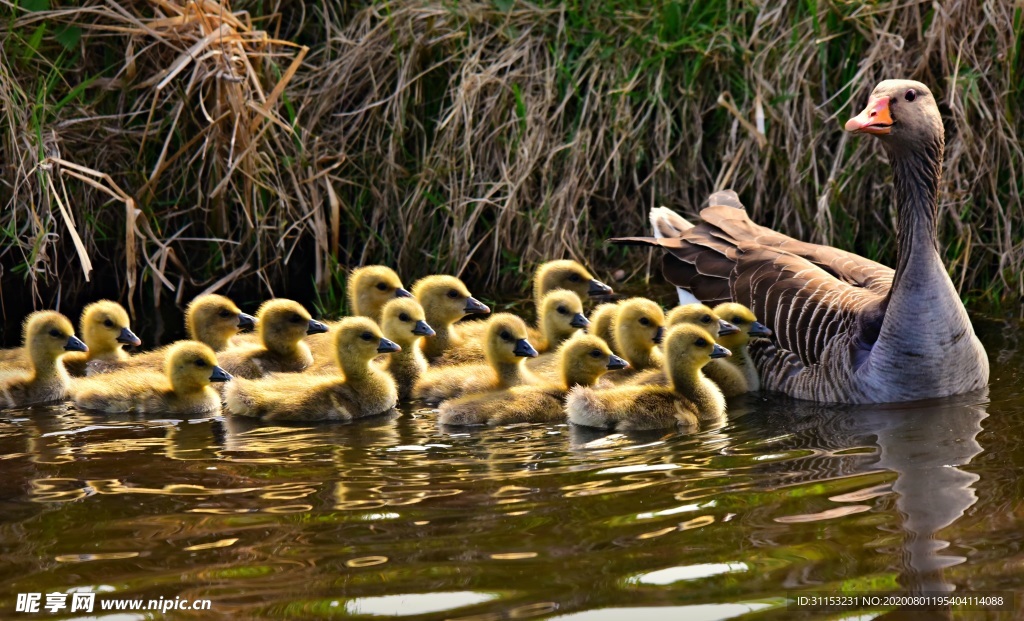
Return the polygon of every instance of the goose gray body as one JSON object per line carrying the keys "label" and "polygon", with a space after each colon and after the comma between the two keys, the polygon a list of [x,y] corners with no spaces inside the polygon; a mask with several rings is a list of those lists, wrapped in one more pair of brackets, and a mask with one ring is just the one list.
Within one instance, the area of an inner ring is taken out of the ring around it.
{"label": "goose gray body", "polygon": [[893,167],[897,212],[897,266],[895,270],[851,253],[834,248],[802,242],[752,223],[733,191],[715,193],[696,227],[662,208],[653,216],[656,238],[622,238],[622,242],[656,245],[666,249],[662,271],[667,279],[709,305],[731,300],[745,304],[776,333],[775,341],[755,339],[748,348],[766,389],[818,402],[870,403],[897,402],[967,393],[987,386],[989,375],[988,357],[974,332],[961,301],[941,261],[936,234],[937,192],[945,136],[933,95],[922,83],[888,79],[877,86],[865,111],[847,124],[847,130],[878,135]]}

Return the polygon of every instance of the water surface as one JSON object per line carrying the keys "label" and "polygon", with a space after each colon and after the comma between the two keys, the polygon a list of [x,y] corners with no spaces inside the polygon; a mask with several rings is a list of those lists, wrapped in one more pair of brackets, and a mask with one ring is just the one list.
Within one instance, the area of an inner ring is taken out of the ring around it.
{"label": "water surface", "polygon": [[[276,426],[220,417],[187,420],[95,414],[65,405],[0,413],[0,618],[67,618],[70,613],[15,614],[16,593],[91,590],[110,597],[211,599],[212,611],[168,613],[169,618],[239,619],[377,618],[486,620],[552,617],[578,619],[682,619],[905,618],[883,606],[844,613],[788,610],[786,598],[802,592],[878,591],[971,593],[1018,590],[1022,577],[1024,393],[1019,328],[989,321],[980,327],[994,365],[989,393],[904,406],[834,407],[757,396],[733,404],[728,424],[694,433],[610,434],[561,424],[466,430],[439,428],[431,411],[413,408],[357,424]],[[949,613],[950,618],[1018,618],[1024,609],[1022,600],[1004,613]],[[94,613],[91,618],[155,618],[152,613]]]}

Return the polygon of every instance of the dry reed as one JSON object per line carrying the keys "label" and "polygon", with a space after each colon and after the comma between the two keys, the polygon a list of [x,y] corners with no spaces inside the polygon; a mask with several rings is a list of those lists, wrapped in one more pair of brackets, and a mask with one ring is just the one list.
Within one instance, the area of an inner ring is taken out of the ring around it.
{"label": "dry reed", "polygon": [[[711,190],[737,188],[756,220],[805,239],[849,248],[888,262],[892,257],[891,180],[878,144],[842,133],[841,122],[860,109],[877,80],[898,76],[922,80],[935,90],[947,121],[947,156],[941,195],[946,256],[955,282],[971,300],[1016,301],[1024,289],[1021,129],[1023,10],[1009,2],[821,2],[814,4],[732,0],[720,3],[439,3],[405,0],[313,5],[173,0],[85,2],[76,10],[25,11],[1,0],[11,17],[0,29],[0,93],[4,118],[1,229],[9,241],[0,251],[5,281],[25,277],[40,303],[52,301],[56,283],[75,283],[91,265],[117,277],[127,297],[138,298],[137,282],[150,281],[155,299],[234,285],[287,294],[310,276],[331,307],[341,268],[372,262],[394,264],[408,281],[433,270],[458,273],[477,287],[518,294],[527,280],[519,272],[548,257],[576,257],[602,270],[623,266],[632,277],[649,270],[646,252],[606,247],[605,237],[647,231],[646,210],[661,203],[693,215]],[[111,190],[121,207],[110,208]]]}

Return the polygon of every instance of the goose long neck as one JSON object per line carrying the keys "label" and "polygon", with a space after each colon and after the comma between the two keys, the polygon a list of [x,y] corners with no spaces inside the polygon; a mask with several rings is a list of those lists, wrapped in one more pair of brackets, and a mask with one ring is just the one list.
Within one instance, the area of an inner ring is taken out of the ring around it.
{"label": "goose long neck", "polygon": [[889,150],[894,176],[894,186],[897,211],[897,263],[893,285],[893,292],[899,288],[904,277],[920,263],[925,261],[941,263],[938,249],[937,230],[938,203],[937,194],[943,155],[943,141],[941,136],[923,147],[908,151]]}

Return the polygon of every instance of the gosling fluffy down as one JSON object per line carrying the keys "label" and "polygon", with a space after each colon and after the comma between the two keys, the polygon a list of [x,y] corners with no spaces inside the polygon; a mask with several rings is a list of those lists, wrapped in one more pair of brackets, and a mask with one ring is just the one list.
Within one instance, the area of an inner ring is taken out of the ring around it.
{"label": "gosling fluffy down", "polygon": [[565,420],[564,401],[568,389],[574,386],[593,386],[602,375],[609,371],[628,367],[628,362],[613,354],[604,340],[592,335],[578,333],[565,342],[557,352],[560,381],[554,384],[535,386],[517,386],[504,391],[497,391],[467,396],[443,403],[440,407],[438,420],[443,425],[501,425],[528,422],[557,422]]}
{"label": "gosling fluffy down", "polygon": [[664,360],[662,353],[656,346],[662,342],[665,332],[665,314],[657,303],[645,298],[631,298],[620,302],[614,316],[612,327],[614,342],[614,351],[629,362],[631,368],[614,376],[613,381],[619,382],[629,380],[635,373],[654,368],[661,368]]}
{"label": "gosling fluffy down", "polygon": [[728,351],[716,343],[708,332],[692,325],[681,325],[671,328],[666,339],[666,362],[670,385],[621,386],[601,391],[586,387],[578,387],[571,390],[567,398],[566,405],[569,421],[582,426],[621,430],[660,429],[675,426],[694,427],[701,421],[721,419],[725,411],[725,400],[719,388],[701,373],[701,369],[712,359],[729,355]]}
{"label": "gosling fluffy down", "polygon": [[23,347],[29,362],[28,369],[18,367],[11,370],[0,364],[0,408],[9,408],[61,401],[66,399],[70,382],[70,378],[60,359],[67,352],[87,352],[87,346],[75,336],[71,322],[63,315],[54,311],[37,311],[26,317],[23,330]]}
{"label": "gosling fluffy down", "polygon": [[257,328],[261,344],[230,349],[219,356],[221,364],[228,372],[239,377],[251,379],[262,377],[268,373],[285,372],[300,372],[313,365],[313,356],[309,348],[303,340],[306,335],[322,333],[328,330],[326,325],[316,320],[297,302],[286,299],[274,299],[266,302],[259,309],[256,316]]}
{"label": "gosling fluffy down", "polygon": [[140,346],[142,341],[130,330],[130,320],[127,312],[119,303],[108,300],[101,300],[85,306],[81,314],[79,330],[89,350],[88,352],[72,352],[65,355],[61,360],[71,376],[80,377],[87,375],[87,364],[93,360],[103,360],[123,362],[129,359],[129,354],[123,349],[124,345]]}
{"label": "gosling fluffy down", "polygon": [[395,380],[400,400],[412,399],[413,388],[417,380],[428,368],[427,360],[420,347],[423,338],[433,336],[435,332],[425,319],[424,309],[414,298],[401,298],[392,300],[383,307],[381,314],[381,328],[385,337],[394,342],[402,349],[383,357],[383,369],[389,372]]}
{"label": "gosling fluffy down", "polygon": [[397,404],[398,397],[395,380],[371,361],[379,354],[398,352],[402,348],[383,336],[378,325],[366,317],[350,317],[341,320],[333,332],[334,354],[341,373],[330,376],[299,374],[287,374],[256,381],[238,380],[227,387],[225,394],[227,410],[236,415],[261,418],[268,421],[335,421],[348,422],[354,419],[385,413]]}
{"label": "gosling fluffy down", "polygon": [[452,276],[440,275],[423,277],[413,285],[412,293],[424,309],[427,322],[435,332],[434,336],[425,338],[422,342],[422,349],[430,364],[435,365],[456,364],[466,362],[467,350],[462,347],[466,340],[462,333],[461,327],[452,324],[471,314],[490,314],[490,308],[475,299],[461,280]]}
{"label": "gosling fluffy down", "polygon": [[118,412],[163,413],[185,415],[207,414],[220,411],[221,403],[218,393],[210,387],[212,382],[224,382],[233,378],[218,366],[216,355],[210,347],[197,341],[181,341],[167,349],[164,373],[127,369],[95,377],[75,380],[72,385],[72,398],[79,407],[113,413]]}
{"label": "gosling fluffy down", "polygon": [[414,396],[431,404],[465,394],[507,388],[524,384],[542,384],[542,380],[524,368],[522,362],[524,358],[537,356],[537,352],[527,338],[526,324],[519,317],[506,313],[498,313],[488,320],[488,328],[485,334],[485,353],[487,364],[473,363],[430,368],[417,382],[413,392]]}

